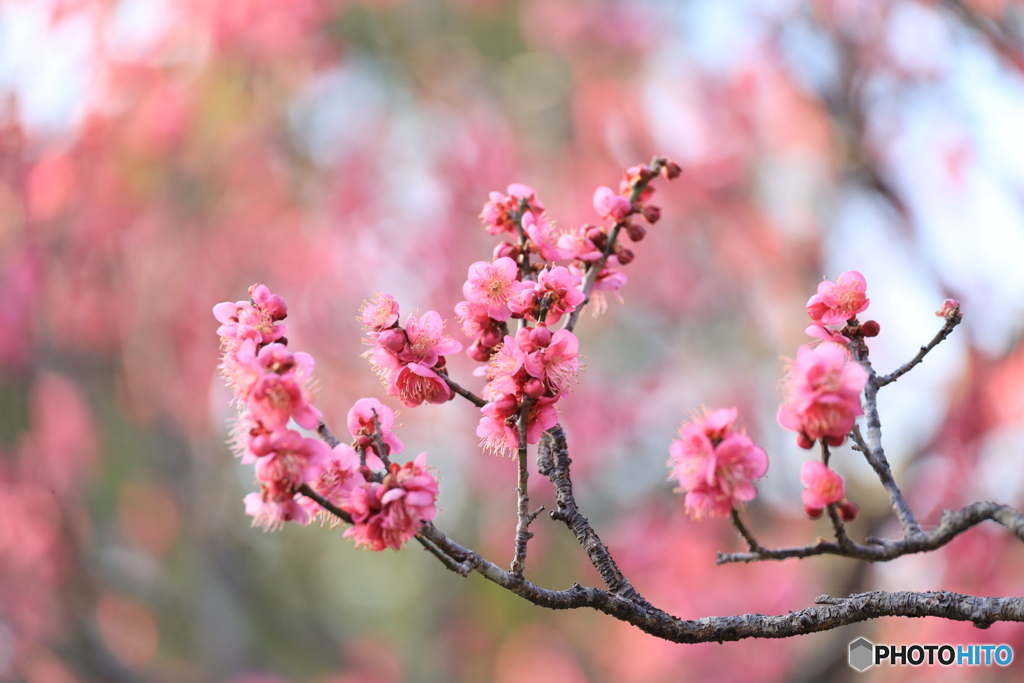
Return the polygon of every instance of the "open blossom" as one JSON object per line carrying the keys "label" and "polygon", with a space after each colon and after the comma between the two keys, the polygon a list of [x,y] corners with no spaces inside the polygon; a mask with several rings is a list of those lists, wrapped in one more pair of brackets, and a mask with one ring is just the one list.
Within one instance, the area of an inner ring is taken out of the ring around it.
{"label": "open blossom", "polygon": [[442,404],[451,399],[453,395],[448,385],[440,375],[431,368],[421,363],[410,363],[403,366],[391,375],[391,380],[387,385],[387,390],[389,394],[398,398],[408,407],[415,407],[425,403]]}
{"label": "open blossom", "polygon": [[557,324],[563,315],[570,313],[583,302],[585,296],[579,287],[581,280],[565,267],[559,266],[554,268],[541,270],[536,281],[519,283],[519,290],[508,300],[508,305],[512,312],[521,315],[531,320],[539,320],[541,308],[546,304],[545,322],[550,325]]}
{"label": "open blossom", "polygon": [[280,493],[274,493],[262,486],[260,491],[247,494],[243,500],[246,514],[253,517],[253,526],[261,527],[268,531],[278,530],[286,521],[294,521],[303,525],[307,524],[309,520],[308,513],[292,494]]}
{"label": "open blossom", "polygon": [[[378,455],[387,455],[400,454],[404,448],[403,442],[391,431],[394,423],[394,412],[375,398],[364,398],[358,400],[349,411],[347,418],[347,425],[358,446],[366,451],[366,463],[373,469],[382,469],[385,465]],[[380,429],[380,439],[385,450],[383,454],[377,454],[378,445],[375,436],[376,429],[375,420]]]}
{"label": "open blossom", "polygon": [[620,220],[626,217],[632,210],[632,206],[628,198],[616,194],[609,188],[605,186],[601,186],[595,192],[593,199],[594,210],[604,219],[609,219]]}
{"label": "open blossom", "polygon": [[501,257],[492,262],[480,261],[471,265],[468,272],[468,278],[463,287],[463,293],[468,301],[486,304],[488,315],[498,321],[506,321],[512,314],[506,302],[519,290],[517,279],[518,268],[514,260],[507,257]]}
{"label": "open blossom", "polygon": [[866,298],[866,281],[863,275],[856,271],[846,271],[837,278],[835,283],[824,281],[818,285],[817,293],[808,300],[807,312],[814,321],[832,325],[842,324],[867,308],[870,300]]}
{"label": "open blossom", "polygon": [[293,354],[283,344],[275,343],[263,347],[255,357],[246,362],[252,370],[253,380],[240,397],[246,402],[253,417],[259,420],[270,430],[284,428],[290,418],[306,429],[316,429],[322,414],[312,404],[308,386],[312,375],[313,361],[309,355],[301,352]]}
{"label": "open blossom", "polygon": [[685,507],[689,516],[699,519],[704,516],[725,516],[740,503],[752,500],[757,493],[752,481],[764,476],[768,467],[767,454],[745,434],[731,431],[737,415],[736,407],[714,411],[682,425],[678,439],[673,441],[670,447],[670,478],[678,479],[680,490],[686,490]]}
{"label": "open blossom", "polygon": [[570,331],[562,329],[552,334],[547,345],[525,354],[523,362],[525,368],[530,375],[543,381],[545,389],[558,396],[567,390],[569,384],[579,371],[580,364],[578,351],[579,345],[578,338]]}
{"label": "open blossom", "polygon": [[825,508],[831,504],[839,504],[839,513],[845,521],[851,521],[857,516],[858,510],[857,506],[845,500],[845,489],[842,477],[837,473],[819,461],[806,461],[802,467],[801,472],[801,482],[806,487],[801,496],[805,512],[809,517],[814,518],[820,517]]}
{"label": "open blossom", "polygon": [[417,533],[423,521],[433,520],[437,513],[436,502],[438,495],[438,482],[427,469],[425,461],[426,453],[422,453],[413,461],[400,466],[394,462],[382,483],[365,481],[350,490],[341,508],[351,515],[354,524],[345,533],[345,537],[352,537],[358,546],[367,547],[379,553],[388,547],[397,550]]}
{"label": "open blossom", "polygon": [[305,437],[292,430],[283,430],[271,434],[267,447],[268,452],[256,460],[256,478],[266,489],[276,493],[294,493],[298,487],[315,479],[321,466],[329,458],[329,448],[319,439]]}
{"label": "open blossom", "polygon": [[830,445],[840,445],[853,427],[855,418],[863,414],[859,396],[867,382],[867,373],[860,364],[850,361],[844,348],[830,343],[825,343],[815,348],[804,346],[799,349],[796,362],[791,365],[789,378],[786,386],[787,400],[779,409],[777,418],[782,427],[798,432],[797,443],[804,448],[810,448],[817,439],[823,439]]}
{"label": "open blossom", "polygon": [[387,293],[380,293],[371,301],[364,302],[360,310],[360,320],[366,329],[377,332],[393,327],[399,318],[399,308],[395,299]]}
{"label": "open blossom", "polygon": [[559,247],[560,233],[555,226],[554,222],[549,219],[546,214],[535,215],[528,212],[522,217],[522,224],[524,231],[533,243],[533,247],[543,261],[556,261],[568,258]]}
{"label": "open blossom", "polygon": [[480,215],[481,220],[487,225],[488,231],[491,235],[496,235],[506,232],[514,234],[517,230],[512,216],[519,210],[520,201],[524,201],[527,212],[536,215],[543,213],[545,209],[544,205],[537,199],[535,191],[530,187],[522,184],[514,183],[507,187],[508,196],[503,195],[499,192],[491,192],[489,196],[490,201],[485,205]]}
{"label": "open blossom", "polygon": [[[361,471],[359,455],[353,447],[347,444],[339,444],[331,450],[330,454],[318,469],[317,475],[310,483],[311,488],[337,507],[341,506],[353,488],[366,481]],[[302,496],[299,502],[306,510],[310,517],[319,517],[330,522],[332,526],[338,523],[338,518],[323,508],[316,501]]]}
{"label": "open blossom", "polygon": [[402,362],[417,362],[429,367],[436,365],[440,357],[457,353],[462,350],[462,344],[450,337],[444,335],[444,321],[436,311],[428,311],[418,318],[411,313],[406,322],[405,330],[408,343],[397,355]]}
{"label": "open blossom", "polygon": [[[522,405],[520,398],[512,394],[503,394],[481,408],[482,417],[478,425],[476,432],[484,449],[499,455],[514,455],[519,446],[518,420]],[[557,397],[531,398],[527,414],[526,435],[528,444],[534,444],[538,442],[542,433],[556,424],[558,420],[558,413],[554,406]]]}
{"label": "open blossom", "polygon": [[287,316],[287,305],[281,297],[272,293],[265,285],[257,284],[249,288],[250,301],[224,302],[216,305],[213,310],[214,315],[218,321],[222,323],[217,332],[227,344],[234,340],[253,339],[259,344],[267,344],[281,339],[287,331],[286,326],[279,322]]}

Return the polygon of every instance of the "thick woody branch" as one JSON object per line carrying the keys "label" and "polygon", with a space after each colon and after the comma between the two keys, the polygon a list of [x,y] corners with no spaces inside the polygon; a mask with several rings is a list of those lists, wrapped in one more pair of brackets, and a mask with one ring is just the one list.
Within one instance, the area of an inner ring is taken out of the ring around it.
{"label": "thick woody branch", "polygon": [[549,512],[550,518],[563,521],[572,532],[586,552],[591,562],[601,576],[608,590],[615,594],[645,605],[649,604],[633,587],[628,579],[622,574],[607,548],[584,516],[579,511],[574,499],[573,488],[570,476],[570,459],[564,432],[559,424],[544,433],[538,447],[538,469],[541,475],[549,478],[555,489],[558,509]]}
{"label": "thick woody branch", "polygon": [[517,505],[517,522],[514,557],[511,566],[512,573],[518,576],[522,576],[525,568],[528,541],[533,537],[533,533],[529,531],[529,525],[536,518],[536,514],[531,514],[529,507],[528,482],[529,473],[528,467],[527,421],[531,403],[529,396],[524,396],[518,419],[518,442],[517,458],[518,464]]}
{"label": "thick woody branch", "polygon": [[932,349],[948,337],[955,327],[961,322],[962,318],[958,315],[947,318],[945,324],[935,336],[927,345],[921,346],[917,354],[908,362],[891,373],[877,379],[878,386],[883,387],[895,381],[919,364]]}
{"label": "thick woody branch", "polygon": [[1008,506],[990,502],[978,502],[956,511],[945,511],[941,522],[935,529],[896,541],[869,537],[866,544],[857,543],[851,540],[846,544],[822,540],[816,543],[803,546],[778,549],[768,549],[754,543],[749,553],[718,553],[717,564],[798,558],[822,555],[836,555],[871,562],[889,561],[905,555],[932,551],[941,548],[961,533],[987,520],[993,521],[1003,526],[1024,542],[1024,514]]}
{"label": "thick woody branch", "polygon": [[891,616],[918,617],[936,617],[959,621],[968,621],[984,628],[997,621],[1024,621],[1024,598],[977,597],[946,592],[875,592],[852,595],[845,599],[819,595],[816,606],[776,616],[752,614],[684,620],[649,605],[600,589],[577,585],[562,591],[545,589],[505,570],[451,541],[430,523],[424,525],[421,534],[449,556],[461,559],[484,577],[536,605],[551,609],[591,608],[633,625],[650,634],[672,642],[689,643],[736,641],[751,638],[784,638],[832,629],[876,618]]}
{"label": "thick woody branch", "polygon": [[[542,588],[500,567],[449,539],[430,522],[424,522],[417,539],[450,569],[464,576],[473,571],[538,606],[553,609],[591,608],[633,625],[650,634],[672,642],[689,643],[734,641],[750,638],[782,638],[822,631],[885,616],[923,617],[930,616],[959,621],[969,621],[982,628],[998,621],[1024,621],[1024,598],[977,597],[945,592],[914,593],[910,592],[875,592],[853,595],[847,598],[820,596],[816,599],[817,606],[777,616],[754,614],[683,620],[654,607],[641,599],[630,599],[605,590],[577,585],[561,591]],[[1013,509],[988,503],[979,503],[956,514],[961,516],[968,511],[976,517],[999,521],[1024,539],[1024,517]],[[351,517],[305,485],[298,491],[309,497],[340,518],[351,523]],[[940,528],[956,523],[949,515]],[[993,506],[989,510],[978,506]]]}

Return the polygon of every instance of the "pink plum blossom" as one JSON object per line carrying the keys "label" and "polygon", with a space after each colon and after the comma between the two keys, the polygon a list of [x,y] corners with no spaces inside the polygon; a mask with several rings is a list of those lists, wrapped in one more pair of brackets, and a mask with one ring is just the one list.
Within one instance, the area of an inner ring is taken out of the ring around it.
{"label": "pink plum blossom", "polygon": [[[478,425],[476,432],[484,449],[498,455],[514,455],[519,446],[518,420],[522,403],[515,395],[505,394],[481,408],[482,417]],[[534,444],[538,442],[542,433],[556,424],[558,420],[558,413],[554,405],[558,397],[531,398],[527,414],[526,435],[528,444]]]}
{"label": "pink plum blossom", "polygon": [[804,448],[810,448],[817,439],[823,439],[830,445],[840,445],[852,428],[856,417],[863,414],[859,397],[867,382],[867,373],[859,363],[849,361],[846,349],[835,344],[825,343],[813,348],[806,346],[800,347],[796,362],[791,364],[786,388],[787,400],[779,409],[777,419],[783,427],[798,432],[797,443]]}
{"label": "pink plum blossom", "polygon": [[839,504],[839,512],[845,521],[851,521],[857,516],[858,510],[856,505],[845,500],[845,491],[843,479],[840,475],[819,461],[806,461],[802,467],[801,472],[801,481],[806,488],[801,495],[805,513],[812,518],[820,517],[825,508],[831,504]]}
{"label": "pink plum blossom", "polygon": [[435,311],[428,311],[418,318],[411,313],[406,322],[405,329],[408,345],[397,355],[402,362],[417,362],[432,368],[436,365],[440,357],[457,353],[462,350],[462,344],[454,339],[444,335],[444,322],[441,316]]}
{"label": "pink plum blossom", "polygon": [[[332,449],[328,458],[320,466],[316,476],[310,483],[311,488],[333,504],[340,507],[346,499],[352,489],[366,481],[361,473],[359,455],[353,447],[347,444],[340,444]],[[299,501],[311,517],[319,517],[323,520],[329,520],[332,526],[338,523],[338,519],[312,499],[303,497]]]}
{"label": "pink plum blossom", "polygon": [[425,403],[442,404],[451,399],[453,395],[450,388],[441,376],[432,369],[421,363],[410,363],[403,366],[391,375],[391,380],[386,387],[389,394],[398,398],[408,407],[414,407]]}
{"label": "pink plum blossom", "polygon": [[307,354],[301,352],[293,354],[282,344],[274,343],[261,348],[254,361],[250,361],[250,367],[255,369],[255,379],[241,397],[246,402],[253,417],[259,420],[270,430],[284,428],[290,418],[295,420],[297,424],[308,429],[316,429],[322,414],[312,404],[308,387],[313,368],[313,359]]}
{"label": "pink plum blossom", "polygon": [[514,183],[507,187],[508,196],[503,195],[499,192],[490,192],[489,202],[484,206],[479,218],[487,225],[488,231],[492,236],[507,232],[513,234],[517,231],[513,217],[519,209],[520,201],[525,199],[525,207],[527,212],[536,215],[542,214],[545,209],[544,205],[537,199],[535,191],[530,187],[522,184]]}
{"label": "pink plum blossom", "polygon": [[426,454],[422,453],[413,461],[400,466],[395,462],[382,482],[364,481],[350,490],[341,507],[352,516],[353,524],[344,535],[353,538],[357,546],[366,547],[378,552],[388,547],[397,550],[417,533],[423,521],[433,520],[437,515],[436,501],[439,493],[437,479],[426,469]]}
{"label": "pink plum blossom", "polygon": [[956,319],[960,318],[960,302],[954,299],[945,299],[940,309],[935,314],[936,316],[941,317],[947,320]]}
{"label": "pink plum blossom", "polygon": [[291,494],[281,493],[274,493],[261,486],[261,491],[248,494],[244,497],[245,513],[253,517],[253,526],[261,527],[268,531],[273,531],[282,527],[285,522],[294,521],[303,525],[308,523],[309,517],[305,509]]}
{"label": "pink plum blossom", "polygon": [[818,341],[810,343],[813,344],[820,342],[827,342],[844,346],[849,345],[849,339],[837,331],[830,329],[822,324],[813,324],[805,329],[806,333]]}
{"label": "pink plum blossom", "polygon": [[218,321],[222,323],[217,333],[228,341],[233,340],[254,339],[260,344],[266,344],[279,340],[285,335],[287,327],[279,322],[287,316],[287,305],[278,295],[272,294],[268,288],[260,283],[249,288],[250,301],[224,302],[216,305],[213,310],[214,315]]}
{"label": "pink plum blossom", "polygon": [[571,380],[575,378],[580,366],[578,349],[579,345],[578,338],[570,331],[562,329],[551,335],[548,345],[526,354],[523,363],[525,368],[530,375],[542,380],[551,393],[559,395],[566,391]]}
{"label": "pink plum blossom", "polygon": [[847,271],[840,275],[835,282],[823,281],[818,286],[817,293],[808,300],[807,311],[812,320],[824,324],[837,325],[842,324],[867,308],[870,300],[866,298],[866,281],[863,275],[856,271]]}
{"label": "pink plum blossom", "polygon": [[520,389],[521,371],[523,367],[525,356],[516,339],[511,336],[506,336],[503,343],[491,357],[487,369],[487,375],[489,383],[489,389],[492,395],[505,394],[514,394]]}
{"label": "pink plum blossom", "polygon": [[583,302],[585,296],[579,287],[581,281],[565,267],[559,266],[554,268],[541,270],[536,281],[532,281],[521,283],[519,291],[509,299],[508,304],[513,313],[521,315],[531,320],[538,320],[542,306],[547,303],[545,322],[551,325],[557,324],[563,315],[570,313]]}
{"label": "pink plum blossom", "polygon": [[579,228],[562,234],[558,240],[558,247],[564,258],[572,258],[588,262],[597,261],[602,255],[601,251],[587,235],[590,226],[584,225]]}
{"label": "pink plum blossom", "polygon": [[[394,412],[375,398],[364,398],[358,400],[349,411],[346,424],[356,441],[356,445],[366,451],[366,463],[373,469],[382,469],[385,465],[378,455],[391,455],[403,453],[404,443],[391,431],[394,423]],[[380,438],[386,452],[382,454],[377,453],[378,446],[375,436],[376,432],[375,420],[380,429]]]}
{"label": "pink plum blossom", "polygon": [[606,219],[613,219],[617,221],[621,220],[631,213],[632,207],[628,198],[616,194],[609,188],[605,186],[601,186],[595,191],[593,199],[594,209],[601,218]]}
{"label": "pink plum blossom", "polygon": [[501,257],[492,262],[480,261],[471,265],[468,272],[468,278],[463,287],[463,294],[469,302],[480,302],[486,304],[488,315],[498,321],[505,321],[512,315],[507,303],[510,297],[517,292],[519,283],[517,282],[518,268],[514,260],[507,257]]}
{"label": "pink plum blossom", "polygon": [[294,493],[298,487],[315,479],[321,466],[329,458],[329,448],[319,439],[305,437],[291,429],[271,433],[268,444],[268,453],[256,460],[256,478],[264,488],[274,493]]}
{"label": "pink plum blossom", "polygon": [[360,320],[366,329],[377,332],[393,327],[399,318],[399,308],[395,299],[387,293],[376,294],[373,300],[365,302],[360,309]]}
{"label": "pink plum blossom", "polygon": [[753,499],[757,491],[751,481],[761,478],[767,472],[768,460],[766,453],[745,434],[731,431],[737,415],[736,408],[715,410],[682,425],[678,439],[673,441],[670,447],[670,478],[678,479],[681,490],[687,491],[685,506],[687,513],[694,518],[726,515],[739,504]]}
{"label": "pink plum blossom", "polygon": [[560,232],[556,228],[554,222],[547,218],[546,214],[535,215],[528,212],[523,216],[522,221],[523,230],[532,242],[534,249],[540,256],[542,260],[552,262],[567,258],[559,247]]}

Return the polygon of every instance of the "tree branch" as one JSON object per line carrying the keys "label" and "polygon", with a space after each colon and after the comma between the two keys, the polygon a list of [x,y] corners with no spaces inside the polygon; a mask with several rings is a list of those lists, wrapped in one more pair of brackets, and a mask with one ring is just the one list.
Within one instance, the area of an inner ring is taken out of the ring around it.
{"label": "tree branch", "polygon": [[898,541],[868,537],[864,545],[850,540],[848,545],[823,540],[811,545],[778,549],[767,549],[759,545],[745,553],[718,553],[717,564],[798,558],[820,555],[836,555],[871,562],[889,561],[905,555],[938,550],[958,535],[986,520],[991,520],[1003,526],[1024,542],[1024,514],[1011,507],[991,502],[978,502],[956,511],[944,511],[942,521],[935,529]]}
{"label": "tree branch", "polygon": [[607,548],[590,525],[588,519],[580,513],[575,502],[570,474],[570,459],[564,432],[559,424],[544,433],[539,443],[537,460],[539,473],[549,478],[555,489],[558,508],[548,513],[550,517],[564,522],[578,540],[602,578],[606,586],[613,593],[644,605],[650,605],[635,589],[619,569]]}
{"label": "tree branch", "polygon": [[453,392],[467,399],[477,407],[481,408],[487,404],[486,401],[472,392],[464,388],[451,379],[446,371],[438,373]]}
{"label": "tree branch", "polygon": [[958,315],[947,318],[945,324],[930,342],[926,345],[921,347],[918,353],[908,362],[891,373],[877,379],[878,387],[882,387],[894,382],[919,364],[932,349],[948,337],[955,327],[961,322],[962,318]]}
{"label": "tree branch", "polygon": [[521,577],[524,573],[527,551],[527,544],[534,534],[529,531],[529,525],[536,517],[537,513],[531,514],[529,508],[528,481],[529,474],[528,465],[527,423],[531,400],[529,396],[524,395],[518,419],[518,442],[517,458],[518,464],[517,505],[517,523],[515,539],[515,549],[511,569],[512,573]]}

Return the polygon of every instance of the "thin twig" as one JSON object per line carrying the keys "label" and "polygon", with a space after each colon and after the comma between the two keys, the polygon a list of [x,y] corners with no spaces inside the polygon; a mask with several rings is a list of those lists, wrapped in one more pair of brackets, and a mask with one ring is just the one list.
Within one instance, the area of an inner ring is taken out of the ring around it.
{"label": "thin twig", "polygon": [[438,373],[440,376],[455,393],[465,398],[479,408],[488,405],[486,401],[472,392],[464,388],[451,379],[445,370]]}
{"label": "thin twig", "polygon": [[871,562],[889,561],[905,555],[933,551],[946,545],[955,537],[986,520],[993,521],[1003,526],[1024,542],[1024,515],[1011,507],[990,502],[978,502],[956,511],[945,511],[941,522],[935,529],[897,541],[868,537],[865,545],[849,540],[848,545],[824,540],[804,546],[776,549],[759,548],[746,553],[718,553],[717,564],[768,560],[781,560],[822,555],[836,555]]}
{"label": "thin twig", "polygon": [[953,330],[963,319],[959,316],[949,316],[943,326],[931,341],[926,345],[921,347],[917,354],[908,362],[889,374],[878,378],[877,383],[880,388],[894,382],[919,364],[932,349],[948,337]]}
{"label": "thin twig", "polygon": [[317,425],[317,432],[321,439],[332,448],[333,448],[341,444],[340,440],[335,437],[322,420]]}
{"label": "thin twig", "polygon": [[373,415],[374,433],[373,438],[376,448],[377,455],[384,465],[386,469],[390,470],[391,462],[389,458],[388,447],[384,444],[383,439],[381,425],[375,408],[372,408],[371,411]]}
{"label": "thin twig", "polygon": [[879,379],[870,362],[867,345],[862,338],[855,337],[851,340],[850,347],[856,358],[868,373],[868,380],[864,390],[864,403],[863,407],[866,418],[867,432],[866,439],[860,437],[859,427],[855,424],[853,432],[863,450],[865,457],[874,470],[889,497],[893,509],[900,521],[906,538],[921,534],[920,526],[895,481],[881,444],[881,422],[877,405],[877,395],[879,388]]}
{"label": "thin twig", "polygon": [[745,525],[742,521],[735,507],[730,512],[732,523],[746,542],[751,552],[760,554],[763,549],[750,530]]}

